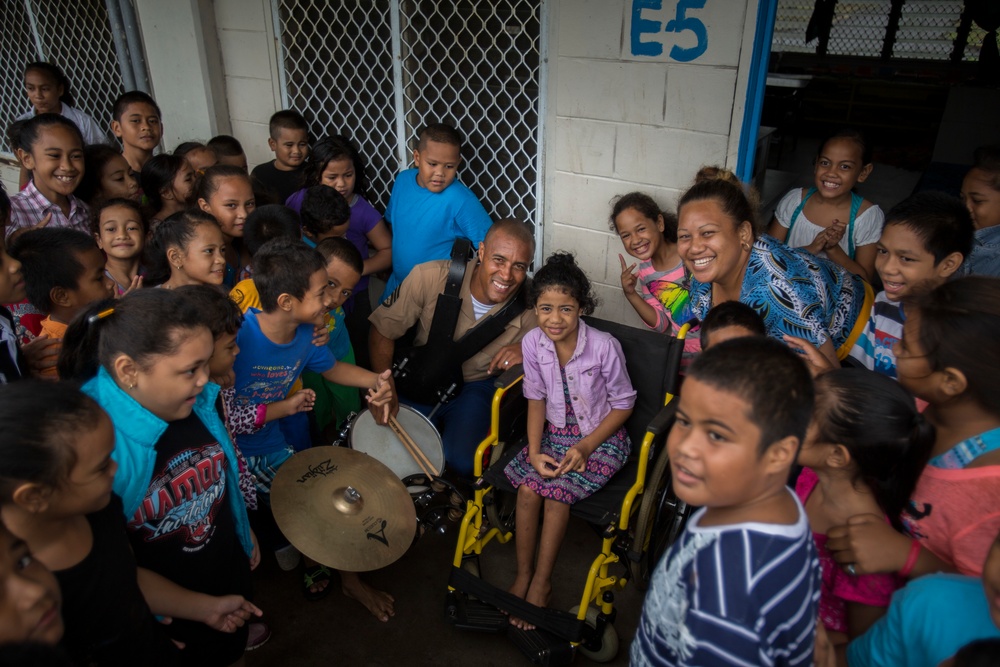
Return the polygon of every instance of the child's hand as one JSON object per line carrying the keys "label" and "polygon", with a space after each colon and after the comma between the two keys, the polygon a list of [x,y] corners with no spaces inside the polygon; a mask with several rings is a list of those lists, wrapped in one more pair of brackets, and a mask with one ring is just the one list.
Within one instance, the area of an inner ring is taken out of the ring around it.
{"label": "child's hand", "polygon": [[827,245],[829,229],[824,229],[817,234],[811,243],[803,248],[812,254],[816,255],[823,251]]}
{"label": "child's hand", "polygon": [[881,517],[874,514],[863,514],[850,517],[846,525],[832,527],[827,533],[828,539],[827,546],[836,561],[843,567],[853,563],[856,574],[867,574],[889,572],[898,572],[905,564],[912,540],[896,531]]}
{"label": "child's hand", "polygon": [[330,333],[325,324],[321,324],[314,327],[314,335],[312,341],[312,345],[319,347],[325,346],[329,341],[330,337]]}
{"label": "child's hand", "polygon": [[140,275],[136,275],[132,280],[127,290],[121,295],[116,298],[121,298],[141,288],[142,287],[143,277]]}
{"label": "child's hand", "polygon": [[784,335],[783,340],[790,348],[800,353],[811,373],[814,378],[826,372],[836,368],[828,358],[817,348],[805,339],[788,335]]}
{"label": "child's hand", "polygon": [[588,456],[584,455],[577,447],[570,447],[567,451],[562,461],[555,472],[555,476],[560,476],[572,471],[580,473],[584,472],[586,468],[586,464]]}
{"label": "child's hand", "polygon": [[6,244],[8,248],[15,238],[26,232],[44,228],[51,222],[52,217],[52,213],[50,210],[36,225],[28,227],[23,227],[13,231],[7,239]]}
{"label": "child's hand", "polygon": [[559,466],[555,459],[548,455],[539,453],[540,454],[528,456],[531,464],[541,477],[548,479],[556,477]]}
{"label": "child's hand", "polygon": [[842,239],[847,227],[845,224],[838,220],[834,220],[832,225],[826,230],[826,241],[824,246],[824,250],[828,250],[839,244]]}
{"label": "child's hand", "polygon": [[260,617],[263,613],[257,606],[238,595],[213,596],[202,621],[209,627],[220,632],[232,633],[242,626],[253,616]]}
{"label": "child's hand", "polygon": [[633,272],[637,265],[635,262],[627,266],[623,256],[619,253],[619,257],[622,269],[621,280],[622,289],[626,296],[636,294],[636,286],[638,278]]}
{"label": "child's hand", "polygon": [[289,403],[290,414],[296,414],[300,412],[307,412],[312,410],[315,404],[316,395],[313,389],[301,389],[290,397],[283,399]]}
{"label": "child's hand", "polygon": [[[56,367],[58,359],[60,339],[52,339],[46,334],[42,334],[20,348],[31,371],[37,375],[46,370]],[[53,376],[42,376],[43,379],[52,380],[59,380]]]}
{"label": "child's hand", "polygon": [[388,423],[389,417],[397,414],[399,409],[398,398],[395,392],[392,377],[391,370],[384,370],[376,379],[374,388],[369,389],[367,397],[370,409],[375,419],[377,424],[384,425]]}

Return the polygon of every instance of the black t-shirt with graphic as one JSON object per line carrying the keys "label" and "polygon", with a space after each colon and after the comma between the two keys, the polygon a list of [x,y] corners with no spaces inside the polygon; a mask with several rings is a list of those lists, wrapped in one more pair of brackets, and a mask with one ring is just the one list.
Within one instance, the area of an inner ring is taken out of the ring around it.
{"label": "black t-shirt with graphic", "polygon": [[[188,418],[170,423],[155,447],[157,453],[150,484],[138,509],[128,522],[129,535],[137,563],[190,590],[213,595],[239,594],[249,598],[251,590],[248,559],[239,541],[226,487],[226,456],[221,446],[193,412]],[[211,665],[229,664],[239,659],[245,646],[247,625],[235,634],[225,634],[212,630],[203,624],[175,619],[168,629],[171,635],[187,645],[184,651],[186,663]]]}

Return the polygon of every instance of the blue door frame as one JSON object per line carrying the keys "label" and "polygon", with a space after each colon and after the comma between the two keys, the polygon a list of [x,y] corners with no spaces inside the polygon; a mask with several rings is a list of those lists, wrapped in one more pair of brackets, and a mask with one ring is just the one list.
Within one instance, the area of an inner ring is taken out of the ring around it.
{"label": "blue door frame", "polygon": [[752,177],[758,132],[764,99],[769,59],[777,9],[777,0],[759,0],[757,11],[755,34],[747,87],[747,94],[740,136],[737,159],[737,176],[744,182],[749,182]]}

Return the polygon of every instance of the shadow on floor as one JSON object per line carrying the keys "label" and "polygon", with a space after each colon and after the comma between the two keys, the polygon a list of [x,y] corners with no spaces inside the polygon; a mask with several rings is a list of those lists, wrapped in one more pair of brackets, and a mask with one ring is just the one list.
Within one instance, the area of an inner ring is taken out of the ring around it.
{"label": "shadow on floor", "polygon": [[[422,537],[401,560],[382,570],[362,575],[368,582],[391,593],[396,599],[396,616],[383,625],[358,603],[343,596],[335,574],[332,593],[320,602],[307,602],[300,591],[301,571],[282,572],[272,557],[266,555],[255,577],[256,602],[262,609],[274,635],[264,647],[247,654],[247,667],[271,667],[292,665],[425,666],[476,665],[480,667],[530,665],[529,660],[504,636],[458,630],[444,621],[444,604],[448,576],[457,533],[453,524],[446,535],[428,534]],[[600,548],[599,538],[584,522],[572,521],[560,555],[553,584],[552,606],[566,609],[578,604],[587,570]],[[608,665],[628,665],[628,651],[641,611],[642,593],[630,584],[616,595],[618,614],[616,625],[621,645],[617,658]],[[490,543],[481,560],[482,575],[492,583],[504,586],[513,581],[515,570],[513,542],[503,545]],[[578,654],[574,665],[595,664]]]}

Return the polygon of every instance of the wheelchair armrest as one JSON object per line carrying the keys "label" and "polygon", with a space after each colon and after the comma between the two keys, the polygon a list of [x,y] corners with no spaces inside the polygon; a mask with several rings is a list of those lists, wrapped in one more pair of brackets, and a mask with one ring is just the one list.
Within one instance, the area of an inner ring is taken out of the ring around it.
{"label": "wheelchair armrest", "polygon": [[505,389],[511,386],[517,382],[523,374],[523,364],[517,364],[517,365],[510,367],[495,379],[494,386],[497,389]]}
{"label": "wheelchair armrest", "polygon": [[655,435],[665,434],[673,422],[676,412],[676,399],[673,399],[666,405],[662,407],[647,427],[647,431]]}

